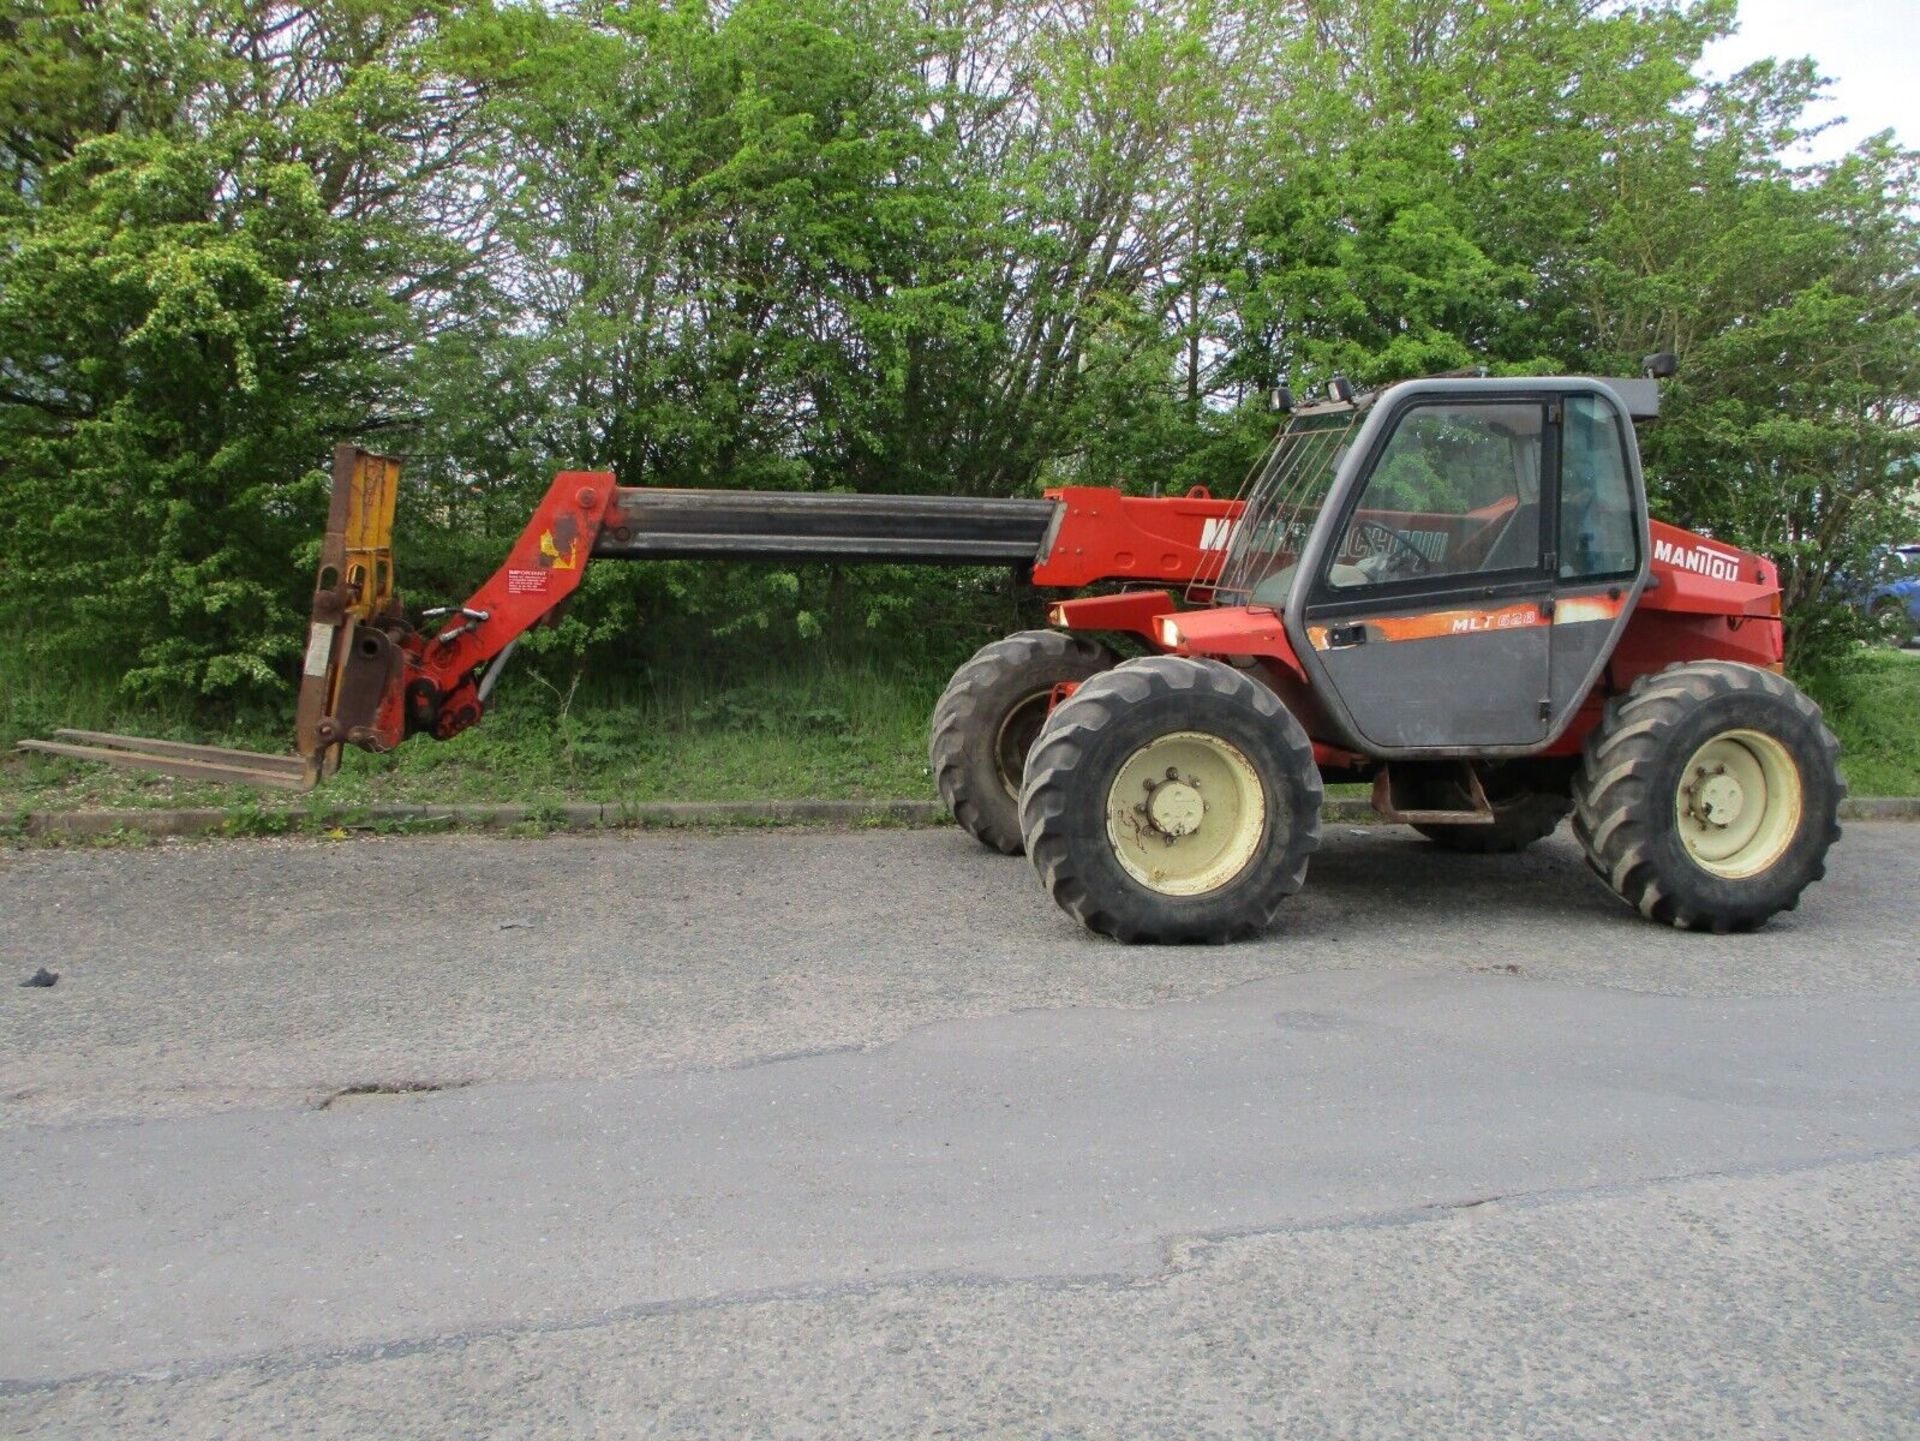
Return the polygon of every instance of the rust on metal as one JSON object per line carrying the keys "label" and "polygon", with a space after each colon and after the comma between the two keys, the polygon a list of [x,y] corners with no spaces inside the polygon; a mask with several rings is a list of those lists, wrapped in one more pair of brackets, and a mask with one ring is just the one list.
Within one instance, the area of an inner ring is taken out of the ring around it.
{"label": "rust on metal", "polygon": [[1465,766],[1471,809],[1402,808],[1396,803],[1393,793],[1393,768],[1385,765],[1376,773],[1371,800],[1374,809],[1384,820],[1410,824],[1492,824],[1495,817],[1482,785],[1477,768],[1469,764]]}
{"label": "rust on metal", "polygon": [[125,767],[156,770],[192,779],[251,784],[286,789],[307,790],[306,764],[300,757],[267,755],[239,750],[72,729],[60,729],[52,741],[22,740],[20,749],[67,758],[94,761]]}
{"label": "rust on metal", "polygon": [[331,506],[318,566],[296,715],[296,745],[304,760],[308,786],[338,769],[342,744],[350,741],[383,750],[379,737],[396,731],[398,658],[391,629],[405,629],[397,595],[391,535],[401,472],[400,461],[341,444],[334,454]]}

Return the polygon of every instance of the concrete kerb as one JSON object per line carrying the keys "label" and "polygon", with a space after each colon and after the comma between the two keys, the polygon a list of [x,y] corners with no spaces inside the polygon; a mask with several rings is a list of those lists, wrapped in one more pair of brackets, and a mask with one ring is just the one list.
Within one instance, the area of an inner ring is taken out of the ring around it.
{"label": "concrete kerb", "polygon": [[1839,813],[1842,820],[1879,821],[1920,820],[1920,797],[1854,797],[1842,802]]}
{"label": "concrete kerb", "polygon": [[441,827],[492,829],[528,825],[572,832],[604,829],[747,825],[930,825],[946,819],[945,809],[934,802],[906,800],[783,801],[523,804],[379,804],[331,809],[265,808],[247,811],[212,809],[125,809],[27,813],[23,831],[32,838],[96,838],[119,833],[166,837],[214,834],[247,835],[334,829],[422,830]]}
{"label": "concrete kerb", "polygon": [[[121,834],[157,837],[270,834],[335,828],[421,830],[437,827],[494,829],[531,824],[558,831],[754,825],[936,825],[948,821],[944,807],[930,800],[849,800],[528,804],[379,804],[326,811],[289,809],[240,812],[210,808],[33,812],[24,817],[24,834],[35,839],[87,839]],[[1857,797],[1842,803],[1842,820],[1920,821],[1920,797]],[[1367,801],[1336,798],[1323,807],[1324,823],[1374,823],[1378,818]]]}

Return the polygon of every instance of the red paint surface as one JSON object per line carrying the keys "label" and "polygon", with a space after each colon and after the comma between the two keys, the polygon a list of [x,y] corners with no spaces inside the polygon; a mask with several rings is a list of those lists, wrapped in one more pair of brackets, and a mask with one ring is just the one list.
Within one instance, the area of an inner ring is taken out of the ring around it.
{"label": "red paint surface", "polygon": [[[446,739],[480,719],[475,673],[519,635],[551,616],[580,585],[600,530],[616,507],[617,487],[609,472],[562,472],[557,476],[500,568],[465,602],[468,609],[488,612],[484,623],[452,618],[436,635],[407,637],[401,693],[384,699],[378,720],[383,739],[396,744],[409,727],[405,696],[425,693],[434,698],[430,713],[417,706],[410,725]],[[1655,521],[1652,578],[1601,682],[1601,695],[1624,689],[1635,677],[1678,661],[1719,658],[1776,666],[1783,655],[1777,571],[1769,561]],[[1127,496],[1112,488],[1068,487],[1047,492],[1065,508],[1052,543],[1032,573],[1036,585],[1069,589],[1111,581],[1191,582],[1218,567],[1242,504],[1200,493],[1164,498]],[[1305,680],[1277,613],[1262,606],[1179,610],[1167,589],[1063,600],[1050,613],[1053,623],[1071,629],[1125,632],[1166,651],[1156,622],[1177,613],[1183,654],[1257,659]],[[1368,619],[1396,637],[1432,634],[1442,616]],[[1585,705],[1553,753],[1575,748],[1599,715],[1599,695]],[[1442,633],[1450,633],[1459,612],[1448,611]]]}

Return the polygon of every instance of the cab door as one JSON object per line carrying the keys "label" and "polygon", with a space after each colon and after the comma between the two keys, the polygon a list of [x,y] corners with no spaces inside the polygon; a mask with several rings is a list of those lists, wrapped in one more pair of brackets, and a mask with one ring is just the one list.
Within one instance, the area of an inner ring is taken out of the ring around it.
{"label": "cab door", "polygon": [[1557,397],[1523,392],[1474,397],[1427,394],[1412,395],[1384,420],[1309,586],[1303,631],[1336,713],[1344,712],[1354,738],[1372,753],[1435,753],[1533,748],[1545,740],[1551,713],[1552,625],[1555,576],[1550,557],[1560,409]]}
{"label": "cab door", "polygon": [[1610,393],[1599,391],[1565,396],[1560,445],[1560,481],[1556,545],[1556,604],[1551,644],[1550,696],[1554,727],[1586,699],[1627,622],[1644,581],[1649,548],[1637,448],[1628,415]]}

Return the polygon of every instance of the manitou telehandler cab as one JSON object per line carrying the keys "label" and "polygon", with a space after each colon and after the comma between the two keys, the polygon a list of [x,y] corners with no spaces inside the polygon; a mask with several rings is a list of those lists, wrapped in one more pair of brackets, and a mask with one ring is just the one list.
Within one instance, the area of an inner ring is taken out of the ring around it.
{"label": "manitou telehandler cab", "polygon": [[1816,706],[1783,677],[1779,578],[1770,561],[1649,519],[1633,424],[1658,414],[1654,380],[1452,376],[1358,394],[1336,379],[1325,402],[1294,409],[1238,498],[1126,496],[1111,488],[1063,487],[1036,501],[622,488],[604,471],[559,474],[502,568],[463,605],[429,612],[432,633],[409,625],[395,591],[390,534],[398,465],[345,447],[336,455],[334,503],[314,601],[298,715],[298,756],[277,758],[76,732],[31,748],[218,778],[307,787],[336,767],[343,743],[381,752],[416,732],[446,739],[476,722],[517,638],[565,603],[590,558],[694,556],[1021,564],[1041,587],[1109,589],[1053,605],[1048,629],[989,644],[954,675],[933,716],[930,766],[957,822],[991,848],[1026,853],[1055,901],[1093,930],[1128,941],[1223,941],[1257,934],[1301,883],[1318,840],[1324,781],[1370,781],[1377,811],[1456,851],[1512,851],[1546,835],[1571,811],[1575,835],[1601,878],[1647,917],[1684,928],[1748,929],[1796,903],[1838,836],[1838,748]]}

